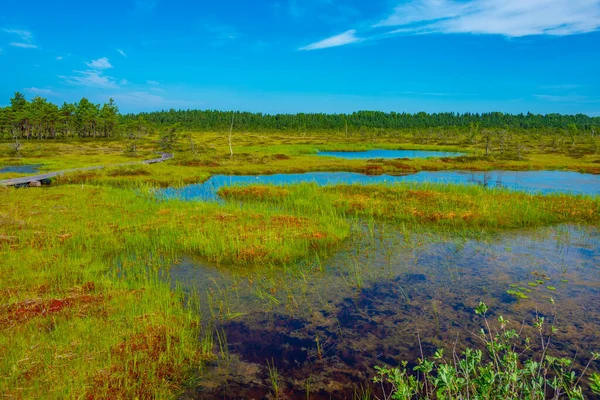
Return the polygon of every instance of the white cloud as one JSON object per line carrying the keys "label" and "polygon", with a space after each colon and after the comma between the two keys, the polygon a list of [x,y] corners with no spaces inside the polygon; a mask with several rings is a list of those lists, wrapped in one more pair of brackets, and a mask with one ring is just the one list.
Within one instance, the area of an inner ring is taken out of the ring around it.
{"label": "white cloud", "polygon": [[8,44],[13,47],[23,48],[30,49],[37,49],[38,46],[30,43],[12,42]]}
{"label": "white cloud", "polygon": [[153,80],[149,80],[146,82],[150,85],[158,85],[161,84],[157,81]]}
{"label": "white cloud", "polygon": [[114,89],[119,87],[115,78],[103,74],[102,71],[92,70],[88,70],[84,71],[74,71],[76,75],[70,76],[58,76],[63,79],[68,83],[81,86],[92,87],[107,89]]}
{"label": "white cloud", "polygon": [[20,40],[24,42],[32,42],[33,40],[33,35],[30,31],[17,29],[2,29],[3,32],[14,35],[19,36]]}
{"label": "white cloud", "polygon": [[111,76],[105,75],[105,70],[113,68],[106,56],[98,59],[85,63],[89,68],[83,71],[73,71],[75,75],[67,76],[58,76],[66,82],[74,85],[107,89],[115,89],[119,88],[119,85],[126,85],[128,82],[124,79],[119,80]]}
{"label": "white cloud", "polygon": [[299,49],[304,51],[322,49],[341,46],[361,41],[364,40],[356,36],[356,30],[352,29],[345,32],[341,34],[333,36],[306,46]]}
{"label": "white cloud", "polygon": [[35,49],[39,47],[33,43],[33,35],[30,31],[18,29],[2,29],[2,31],[10,35],[17,36],[19,41],[14,41],[8,44],[13,47],[16,47],[30,49]]}
{"label": "white cloud", "polygon": [[95,70],[101,70],[113,68],[109,61],[107,57],[103,57],[92,61],[88,63],[86,63],[87,66]]}
{"label": "white cloud", "polygon": [[65,58],[62,56],[57,56],[55,59],[59,61],[63,60]]}
{"label": "white cloud", "polygon": [[538,99],[550,102],[569,103],[596,103],[600,102],[600,100],[594,99],[589,98],[585,96],[575,94],[561,95],[536,94],[535,94],[533,96]]}
{"label": "white cloud", "polygon": [[123,56],[123,57],[127,58],[127,54],[122,50],[120,49],[116,49],[116,52]]}
{"label": "white cloud", "polygon": [[33,87],[29,87],[31,88],[25,88],[24,90],[25,92],[37,95],[52,96],[56,96],[57,94],[53,91],[48,89],[44,89]]}
{"label": "white cloud", "polygon": [[408,3],[398,6],[390,16],[376,24],[375,27],[398,26],[402,27],[389,33],[451,33],[496,34],[512,37],[518,37],[534,35],[550,35],[563,36],[591,32],[600,29],[600,1],[596,0],[469,0],[465,1],[451,0],[413,0]]}

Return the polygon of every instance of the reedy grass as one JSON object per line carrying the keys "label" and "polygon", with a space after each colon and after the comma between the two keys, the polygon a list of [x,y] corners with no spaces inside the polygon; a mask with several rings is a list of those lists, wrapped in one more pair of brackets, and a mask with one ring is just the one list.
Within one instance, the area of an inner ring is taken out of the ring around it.
{"label": "reedy grass", "polygon": [[132,191],[108,187],[65,185],[35,190],[25,189],[1,189],[0,218],[0,292],[3,300],[0,310],[0,369],[0,392],[18,398],[138,398],[172,397],[188,379],[190,370],[199,370],[202,360],[208,358],[207,349],[199,345],[200,320],[193,307],[186,308],[181,290],[171,291],[163,273],[179,254],[196,254],[213,262],[246,265],[292,262],[310,252],[324,251],[348,235],[347,223],[334,213],[315,215],[310,219],[296,217],[261,204],[247,207],[162,200],[155,198],[151,190]]}
{"label": "reedy grass", "polygon": [[531,227],[564,223],[598,224],[600,220],[600,198],[594,197],[559,194],[542,195],[510,191],[505,189],[488,189],[476,186],[401,183],[393,185],[341,185],[321,187],[314,184],[304,184],[289,186],[284,189],[259,185],[223,188],[219,193],[227,200],[271,203],[293,212],[309,215],[314,212],[325,213],[328,208],[346,217],[373,218],[377,220],[460,229],[491,230],[498,229]]}

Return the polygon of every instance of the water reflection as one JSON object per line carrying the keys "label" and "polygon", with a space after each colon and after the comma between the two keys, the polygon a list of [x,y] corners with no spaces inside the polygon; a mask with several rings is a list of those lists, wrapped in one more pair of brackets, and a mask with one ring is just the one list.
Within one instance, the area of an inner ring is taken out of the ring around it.
{"label": "water reflection", "polygon": [[423,171],[415,174],[398,176],[388,175],[369,176],[357,173],[343,172],[318,172],[298,174],[284,174],[249,176],[237,176],[215,175],[202,184],[189,185],[181,188],[170,188],[161,190],[159,194],[164,197],[192,200],[218,201],[217,191],[226,186],[261,184],[284,185],[303,183],[314,183],[320,185],[351,184],[392,184],[402,182],[421,183],[474,184],[486,187],[503,187],[515,190],[532,192],[551,193],[557,192],[590,195],[600,195],[600,175],[586,174],[564,171],[495,171],[483,172],[461,171]]}
{"label": "water reflection", "polygon": [[[482,236],[477,239],[430,233],[402,232],[383,225],[373,230],[357,229],[341,250],[324,261],[315,259],[293,266],[260,266],[240,269],[210,265],[191,258],[183,261],[171,270],[171,279],[202,295],[202,313],[206,320],[212,320],[227,333],[229,350],[237,357],[236,372],[227,384],[217,385],[218,375],[212,376],[212,387],[201,383],[195,396],[244,397],[263,397],[269,392],[266,360],[273,361],[283,376],[286,392],[292,397],[306,397],[304,383],[311,380],[312,398],[351,397],[358,384],[368,385],[373,366],[382,363],[395,365],[402,360],[415,360],[420,352],[417,334],[426,355],[430,356],[437,347],[479,345],[472,333],[480,330],[482,321],[472,312],[479,301],[485,301],[491,309],[491,318],[503,314],[516,329],[524,322],[524,333],[534,335],[531,324],[536,313],[555,321],[558,331],[552,341],[554,352],[574,359],[579,366],[585,362],[600,340],[600,237],[598,229],[572,226],[563,226]],[[511,290],[521,291],[526,298],[518,298],[507,293]],[[541,279],[543,284],[532,284]]]}
{"label": "water reflection", "polygon": [[320,156],[325,156],[349,159],[389,159],[406,158],[410,159],[421,158],[430,158],[453,157],[463,156],[466,153],[435,151],[413,150],[393,150],[373,149],[375,150],[361,151],[319,151],[317,155]]}

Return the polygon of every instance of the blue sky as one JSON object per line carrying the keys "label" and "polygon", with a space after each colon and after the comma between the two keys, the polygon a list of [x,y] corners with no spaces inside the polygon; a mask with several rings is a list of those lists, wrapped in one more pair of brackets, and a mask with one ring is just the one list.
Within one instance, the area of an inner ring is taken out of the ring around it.
{"label": "blue sky", "polygon": [[75,101],[84,96],[100,103],[113,96],[123,113],[174,108],[231,109],[270,113],[285,112],[349,112],[358,110],[417,111],[576,113],[600,115],[600,0],[256,0],[185,1],[179,0],[106,0],[102,1],[3,1],[0,14],[0,105],[7,104],[14,91],[22,91],[30,98],[39,95],[54,102]]}

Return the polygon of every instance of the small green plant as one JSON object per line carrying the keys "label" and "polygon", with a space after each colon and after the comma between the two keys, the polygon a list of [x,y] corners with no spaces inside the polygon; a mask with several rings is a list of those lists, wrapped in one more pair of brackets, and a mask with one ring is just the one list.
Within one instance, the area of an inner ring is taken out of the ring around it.
{"label": "small green plant", "polygon": [[281,395],[280,390],[280,377],[278,371],[276,367],[273,358],[270,363],[268,359],[267,360],[267,365],[269,372],[269,376],[273,393],[273,395],[275,399],[279,399]]}
{"label": "small green plant", "polygon": [[[437,350],[431,361],[422,356],[414,369],[418,375],[410,373],[407,369],[407,362],[403,362],[400,367],[394,368],[376,366],[374,382],[380,383],[384,399],[398,400],[421,399],[509,399],[584,399],[583,389],[580,383],[592,361],[599,359],[599,354],[593,353],[590,361],[578,377],[573,369],[572,360],[567,358],[554,357],[549,354],[550,337],[556,330],[554,326],[550,326],[550,335],[544,335],[545,322],[543,317],[538,317],[533,325],[540,336],[542,346],[540,359],[530,358],[523,359],[523,355],[531,350],[529,338],[522,340],[517,330],[508,328],[509,322],[500,315],[497,328],[492,328],[486,316],[488,308],[483,302],[474,311],[483,318],[485,328],[480,331],[479,337],[484,343],[486,352],[479,349],[468,348],[459,354],[455,351],[449,361],[444,357],[443,350]],[[595,373],[590,376],[590,390],[595,394],[600,394],[600,374]],[[520,343],[524,343],[525,349],[518,350]]]}

